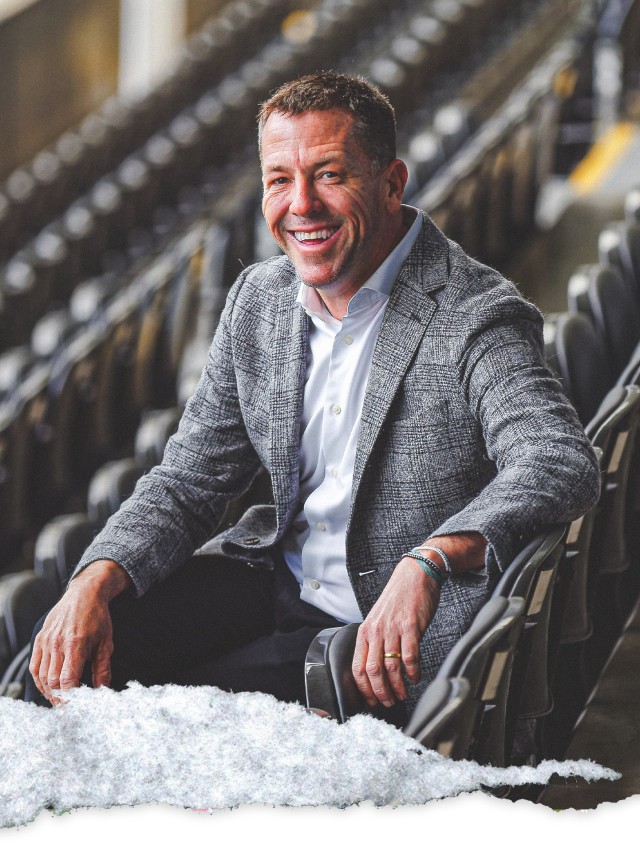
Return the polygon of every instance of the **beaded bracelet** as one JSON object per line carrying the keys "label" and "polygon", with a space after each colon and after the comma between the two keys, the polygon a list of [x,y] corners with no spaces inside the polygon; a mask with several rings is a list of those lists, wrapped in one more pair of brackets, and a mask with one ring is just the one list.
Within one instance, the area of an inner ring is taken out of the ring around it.
{"label": "beaded bracelet", "polygon": [[448,577],[443,573],[441,568],[432,560],[422,555],[417,550],[413,550],[403,554],[403,557],[410,557],[416,560],[424,572],[436,582],[440,589]]}
{"label": "beaded bracelet", "polygon": [[430,550],[438,554],[442,558],[444,565],[446,574],[450,576],[452,572],[451,566],[448,558],[445,552],[438,547],[426,545],[421,545],[423,546],[418,546],[414,549],[418,551],[426,550]]}

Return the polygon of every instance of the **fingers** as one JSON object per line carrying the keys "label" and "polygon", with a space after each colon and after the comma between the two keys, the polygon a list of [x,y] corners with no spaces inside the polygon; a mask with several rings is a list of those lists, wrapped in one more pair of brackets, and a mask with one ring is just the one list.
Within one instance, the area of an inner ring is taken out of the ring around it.
{"label": "fingers", "polygon": [[49,651],[47,647],[38,637],[34,646],[34,651],[29,668],[37,688],[52,705],[61,703],[59,697],[54,696],[54,691],[69,689],[79,685],[83,664],[79,658],[63,654],[55,650]]}
{"label": "fingers", "polygon": [[398,700],[404,701],[407,697],[407,691],[403,676],[403,662],[400,656],[383,656],[386,654],[401,654],[401,638],[383,640],[374,636],[367,638],[364,630],[361,628],[358,635],[352,669],[357,686],[369,706],[374,708],[378,702],[389,708]]}
{"label": "fingers", "polygon": [[67,690],[80,685],[85,665],[91,659],[94,686],[109,686],[111,681],[110,660],[113,649],[111,620],[107,600],[88,585],[84,595],[69,590],[49,613],[35,641],[30,668],[36,687],[52,704],[60,703],[60,698],[53,695],[56,690]]}
{"label": "fingers", "polygon": [[419,643],[415,634],[403,634],[401,637],[401,647],[402,661],[407,677],[412,684],[417,684],[420,679],[420,670]]}
{"label": "fingers", "polygon": [[92,662],[92,681],[94,687],[104,686],[109,687],[111,682],[111,674],[110,661],[113,648],[111,642],[104,641],[99,646]]}
{"label": "fingers", "polygon": [[393,652],[386,651],[385,653],[399,653],[398,657],[388,657],[383,656],[383,665],[393,694],[391,697],[391,704],[395,703],[395,699],[403,701],[408,697],[406,688],[403,677],[403,661],[399,644]]}

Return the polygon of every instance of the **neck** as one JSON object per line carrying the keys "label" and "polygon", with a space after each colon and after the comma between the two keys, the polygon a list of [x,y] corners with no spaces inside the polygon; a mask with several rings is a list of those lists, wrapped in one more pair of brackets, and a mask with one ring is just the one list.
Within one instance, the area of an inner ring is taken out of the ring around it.
{"label": "neck", "polygon": [[386,259],[402,240],[411,226],[411,222],[405,222],[406,216],[401,215],[386,252],[379,262],[364,279],[357,283],[348,281],[344,282],[335,282],[323,289],[318,288],[317,292],[331,315],[335,318],[340,320],[346,315],[349,302],[352,298]]}

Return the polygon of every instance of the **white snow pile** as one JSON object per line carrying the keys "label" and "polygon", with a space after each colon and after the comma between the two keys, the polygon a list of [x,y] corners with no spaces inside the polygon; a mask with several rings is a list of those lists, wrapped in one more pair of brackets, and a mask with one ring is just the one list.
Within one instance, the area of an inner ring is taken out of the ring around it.
{"label": "white snow pile", "polygon": [[545,762],[536,768],[494,768],[467,761],[454,762],[427,750],[392,726],[368,716],[357,716],[343,725],[307,712],[301,705],[281,703],[269,696],[255,693],[230,694],[213,687],[144,687],[132,682],[124,692],[83,687],[67,692],[68,701],[50,710],[8,698],[0,698],[0,826],[16,826],[33,820],[43,808],[105,807],[156,802],[202,809],[218,809],[253,803],[296,806],[310,805],[345,806],[370,800],[377,805],[417,804],[485,787],[547,782],[553,773],[592,780],[615,779],[619,775],[590,761]]}

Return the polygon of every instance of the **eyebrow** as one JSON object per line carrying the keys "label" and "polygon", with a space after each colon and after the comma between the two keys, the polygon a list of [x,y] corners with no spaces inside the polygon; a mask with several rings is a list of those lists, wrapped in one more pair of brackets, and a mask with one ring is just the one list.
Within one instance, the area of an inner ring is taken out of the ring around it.
{"label": "eyebrow", "polygon": [[[322,168],[330,164],[336,163],[336,156],[325,158],[312,165],[314,169]],[[263,170],[265,174],[279,172],[285,172],[288,170],[287,167],[279,165],[272,165]]]}

